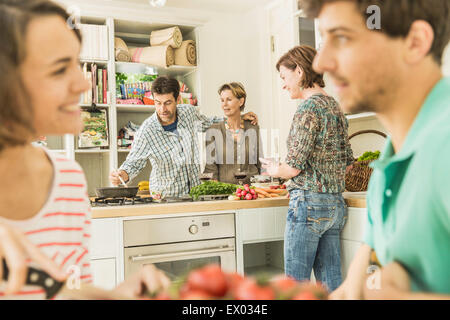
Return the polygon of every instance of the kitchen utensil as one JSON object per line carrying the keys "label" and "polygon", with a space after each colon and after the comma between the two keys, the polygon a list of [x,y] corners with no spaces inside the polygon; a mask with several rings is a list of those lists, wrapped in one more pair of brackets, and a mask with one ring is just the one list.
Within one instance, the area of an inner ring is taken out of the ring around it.
{"label": "kitchen utensil", "polygon": [[[91,285],[80,283],[79,287],[72,285],[65,281],[61,282],[54,279],[44,271],[29,267],[28,268],[26,282],[27,285],[42,287],[41,288],[45,291],[46,299],[53,299],[58,293],[63,299],[86,300],[100,300],[107,299],[128,300],[129,298],[115,292],[109,291],[94,287]],[[9,269],[4,258],[2,259],[3,271],[2,279],[6,281],[9,275]]]}
{"label": "kitchen utensil", "polygon": [[98,197],[107,198],[128,198],[135,197],[138,191],[139,187],[104,187],[102,188],[96,188],[96,193]]}
{"label": "kitchen utensil", "polygon": [[124,187],[128,188],[127,184],[124,182],[123,178],[119,175],[118,174],[119,179],[123,185]]}

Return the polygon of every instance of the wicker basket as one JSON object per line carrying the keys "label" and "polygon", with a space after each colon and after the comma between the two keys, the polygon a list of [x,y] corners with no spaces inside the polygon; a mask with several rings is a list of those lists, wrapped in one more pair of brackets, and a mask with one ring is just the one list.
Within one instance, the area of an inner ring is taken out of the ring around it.
{"label": "wicker basket", "polygon": [[[351,192],[358,192],[367,191],[368,187],[369,180],[373,170],[369,165],[373,160],[368,160],[359,162],[355,159],[352,169],[347,173],[345,177],[346,189]],[[375,130],[362,130],[364,131],[359,131],[350,136],[349,140],[356,136],[363,134],[370,133],[377,134],[387,139],[387,135],[382,132]]]}

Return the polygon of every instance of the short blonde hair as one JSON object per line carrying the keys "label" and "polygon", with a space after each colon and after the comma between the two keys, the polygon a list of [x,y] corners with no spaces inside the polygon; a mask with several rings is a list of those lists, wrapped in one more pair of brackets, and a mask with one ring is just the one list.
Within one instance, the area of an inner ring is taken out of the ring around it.
{"label": "short blonde hair", "polygon": [[230,83],[224,84],[220,87],[218,91],[219,95],[224,91],[226,90],[230,90],[237,99],[239,99],[244,98],[244,102],[240,109],[242,111],[243,111],[245,107],[246,99],[247,95],[244,87],[241,83],[237,82],[232,82]]}

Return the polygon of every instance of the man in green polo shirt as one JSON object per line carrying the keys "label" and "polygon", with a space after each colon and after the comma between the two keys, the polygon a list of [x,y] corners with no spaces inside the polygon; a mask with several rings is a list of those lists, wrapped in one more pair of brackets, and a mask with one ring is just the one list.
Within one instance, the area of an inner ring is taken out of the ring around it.
{"label": "man in green polo shirt", "polygon": [[[450,78],[444,78],[441,69],[443,52],[450,40],[450,2],[446,0],[436,0],[432,2],[425,0],[382,0],[300,0],[299,4],[310,17],[318,17],[323,40],[321,49],[314,62],[315,71],[328,73],[333,81],[343,109],[350,113],[375,112],[390,135],[380,160],[373,164],[374,171],[370,181],[367,199],[368,219],[364,243],[356,254],[348,271],[348,276],[340,287],[330,295],[333,299],[359,299],[363,298],[400,299],[450,298]],[[368,278],[373,249],[381,268]]]}

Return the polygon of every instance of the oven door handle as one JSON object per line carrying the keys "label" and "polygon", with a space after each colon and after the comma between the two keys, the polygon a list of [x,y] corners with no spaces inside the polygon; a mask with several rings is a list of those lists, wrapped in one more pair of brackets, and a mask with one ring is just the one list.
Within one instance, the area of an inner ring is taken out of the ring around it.
{"label": "oven door handle", "polygon": [[212,248],[190,251],[176,252],[164,254],[148,255],[143,255],[131,256],[130,259],[133,262],[146,260],[153,259],[157,259],[170,258],[184,256],[196,255],[205,254],[217,253],[229,251],[233,250],[233,247],[229,246],[224,247]]}

